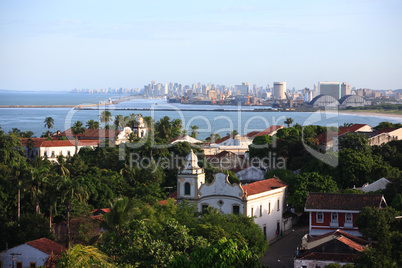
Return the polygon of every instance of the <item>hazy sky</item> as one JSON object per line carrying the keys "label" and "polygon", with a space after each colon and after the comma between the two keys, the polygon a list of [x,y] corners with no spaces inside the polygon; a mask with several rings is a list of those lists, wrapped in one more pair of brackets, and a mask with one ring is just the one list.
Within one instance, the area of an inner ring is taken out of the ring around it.
{"label": "hazy sky", "polygon": [[36,1],[0,0],[0,89],[23,90],[69,90],[75,88],[95,88],[116,87],[141,88],[152,80],[162,83],[176,82],[184,84],[201,83],[223,84],[230,86],[244,82],[260,85],[271,84],[275,81],[286,81],[289,88],[299,89],[312,86],[319,81],[345,81],[358,88],[389,89],[402,88],[402,1],[398,0],[274,1],[172,1],[99,1],[60,1]]}

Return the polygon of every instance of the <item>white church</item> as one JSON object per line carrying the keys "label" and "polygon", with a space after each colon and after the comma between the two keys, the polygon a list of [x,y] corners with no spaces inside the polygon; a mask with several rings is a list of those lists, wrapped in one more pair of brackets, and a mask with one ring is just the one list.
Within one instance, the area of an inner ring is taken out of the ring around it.
{"label": "white church", "polygon": [[282,215],[285,211],[286,206],[285,197],[287,185],[279,179],[275,178],[254,182],[246,185],[236,184],[231,184],[228,180],[228,175],[223,173],[216,173],[214,179],[210,184],[205,182],[205,174],[203,169],[198,166],[198,158],[191,149],[190,154],[186,156],[184,168],[179,172],[177,182],[177,200],[188,200],[197,203],[199,212],[203,211],[209,207],[213,207],[224,213],[243,214],[254,218],[255,223],[260,226],[268,240],[274,239],[284,228],[282,219]]}

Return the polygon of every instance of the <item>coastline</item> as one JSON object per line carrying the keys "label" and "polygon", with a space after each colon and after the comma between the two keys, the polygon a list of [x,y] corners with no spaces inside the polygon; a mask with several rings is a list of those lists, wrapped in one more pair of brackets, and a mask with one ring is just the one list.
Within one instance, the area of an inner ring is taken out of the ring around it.
{"label": "coastline", "polygon": [[374,116],[385,117],[400,118],[402,121],[402,114],[390,113],[371,112],[361,110],[357,110],[355,111],[338,111],[339,114],[352,115],[370,116]]}

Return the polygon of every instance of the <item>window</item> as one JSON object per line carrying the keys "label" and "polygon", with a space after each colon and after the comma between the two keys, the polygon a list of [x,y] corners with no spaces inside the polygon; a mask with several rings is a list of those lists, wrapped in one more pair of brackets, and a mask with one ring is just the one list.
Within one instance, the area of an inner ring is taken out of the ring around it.
{"label": "window", "polygon": [[323,212],[317,212],[316,217],[317,224],[318,223],[323,223]]}
{"label": "window", "polygon": [[56,152],[52,151],[51,156],[53,159],[55,157],[55,153]]}
{"label": "window", "polygon": [[71,152],[69,150],[67,153],[68,158],[69,157],[71,156]]}
{"label": "window", "polygon": [[17,262],[16,264],[16,268],[23,268],[23,263],[21,262]]}
{"label": "window", "polygon": [[260,217],[262,217],[263,213],[262,205],[260,205]]}
{"label": "window", "polygon": [[209,206],[208,204],[203,204],[202,207],[202,213],[206,213]]}
{"label": "window", "polygon": [[271,214],[271,203],[269,202],[268,210],[268,214]]}
{"label": "window", "polygon": [[239,205],[233,205],[233,214],[238,215],[239,215],[240,211],[240,209]]}
{"label": "window", "polygon": [[191,193],[191,188],[189,187],[191,187],[189,182],[186,182],[184,185],[184,194],[186,195],[190,195]]}
{"label": "window", "polygon": [[264,225],[263,228],[264,237],[266,237],[267,234],[265,233],[267,232],[266,225]]}
{"label": "window", "polygon": [[37,266],[36,267],[36,262],[30,262],[30,268],[36,268]]}
{"label": "window", "polygon": [[251,217],[255,216],[254,215],[253,207],[251,207]]}
{"label": "window", "polygon": [[332,212],[331,215],[331,222],[338,222],[338,213]]}
{"label": "window", "polygon": [[280,201],[278,198],[277,203],[277,211],[280,211]]}
{"label": "window", "polygon": [[346,213],[345,218],[346,223],[352,223],[352,214],[350,213]]}

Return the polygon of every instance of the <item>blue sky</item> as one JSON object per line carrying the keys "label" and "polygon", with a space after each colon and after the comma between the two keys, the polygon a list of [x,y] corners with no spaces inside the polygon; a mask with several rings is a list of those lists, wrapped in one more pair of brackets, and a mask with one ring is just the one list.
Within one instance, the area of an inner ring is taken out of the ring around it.
{"label": "blue sky", "polygon": [[289,88],[299,89],[312,86],[319,81],[345,81],[358,88],[389,89],[402,88],[402,2],[398,0],[276,1],[83,1],[37,1],[0,0],[0,89],[21,90],[69,90],[75,88],[97,88],[116,87],[139,88],[153,80],[163,83],[176,82],[185,84],[200,83],[224,84],[229,86],[245,82],[260,85],[271,84],[275,81],[286,81]]}

